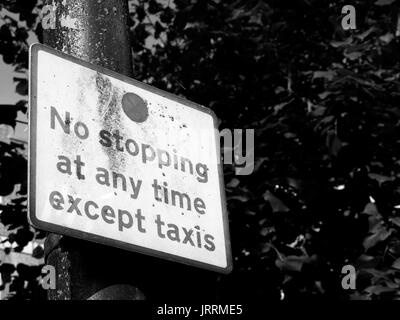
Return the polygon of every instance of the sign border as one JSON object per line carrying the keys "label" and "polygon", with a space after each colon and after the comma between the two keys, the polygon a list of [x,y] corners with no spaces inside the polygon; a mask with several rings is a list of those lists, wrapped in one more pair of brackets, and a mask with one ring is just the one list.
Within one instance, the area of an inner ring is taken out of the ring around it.
{"label": "sign border", "polygon": [[[218,172],[220,184],[220,192],[222,207],[223,228],[225,243],[225,248],[227,265],[225,268],[172,254],[140,246],[82,231],[39,220],[36,216],[36,155],[37,147],[36,143],[37,121],[37,90],[38,52],[41,50],[103,74],[117,79],[164,97],[189,107],[211,115],[213,119],[214,128],[218,129],[217,118],[214,112],[210,109],[185,99],[133,79],[100,66],[95,65],[64,53],[42,44],[34,43],[29,47],[29,119],[28,182],[28,219],[31,225],[36,228],[59,234],[131,251],[159,258],[225,274],[229,274],[233,269],[230,237],[226,203],[223,170],[221,160],[218,166]],[[215,129],[215,139],[218,141],[219,137]],[[220,154],[220,150],[217,150],[217,154]]]}

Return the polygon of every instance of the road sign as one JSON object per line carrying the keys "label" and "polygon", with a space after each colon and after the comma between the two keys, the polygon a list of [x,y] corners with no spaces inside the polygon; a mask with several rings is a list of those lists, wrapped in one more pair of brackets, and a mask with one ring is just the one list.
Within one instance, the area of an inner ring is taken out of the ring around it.
{"label": "road sign", "polygon": [[210,110],[196,104],[98,66],[90,64],[45,46],[36,44],[30,48],[30,135],[29,164],[29,217],[32,225],[40,229],[126,249],[225,273],[231,270],[231,258],[222,170],[219,158],[219,135],[216,129],[216,117]]}

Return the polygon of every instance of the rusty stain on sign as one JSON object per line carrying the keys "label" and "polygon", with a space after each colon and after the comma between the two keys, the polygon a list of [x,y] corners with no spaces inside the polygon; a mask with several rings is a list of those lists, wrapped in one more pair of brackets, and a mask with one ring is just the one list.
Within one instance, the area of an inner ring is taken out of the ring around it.
{"label": "rusty stain on sign", "polygon": [[[113,86],[109,78],[97,72],[95,80],[98,96],[98,103],[97,108],[98,116],[103,128],[109,132],[113,132],[113,128],[118,127],[119,129],[119,134],[123,134],[124,130],[124,126],[121,122],[121,109],[120,105],[121,97],[121,90]],[[125,168],[125,158],[122,153],[115,149],[103,146],[103,151],[107,156],[109,160],[109,167],[111,170],[119,172]]]}

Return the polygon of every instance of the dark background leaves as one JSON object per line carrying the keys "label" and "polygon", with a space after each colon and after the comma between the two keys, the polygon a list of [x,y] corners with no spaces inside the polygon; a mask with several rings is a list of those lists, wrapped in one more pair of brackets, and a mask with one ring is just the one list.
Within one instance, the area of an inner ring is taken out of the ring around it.
{"label": "dark background leaves", "polygon": [[[176,0],[168,6],[155,0],[139,1],[131,15],[130,27],[134,54],[134,74],[137,79],[190,99],[213,109],[221,120],[221,128],[255,128],[255,172],[248,176],[234,176],[234,166],[225,165],[225,176],[234,260],[234,273],[219,278],[218,293],[220,299],[294,299],[319,296],[349,299],[399,299],[399,274],[400,242],[399,115],[400,36],[398,16],[399,1],[374,1],[282,0],[276,1],[246,0]],[[13,12],[20,12],[27,28],[7,16],[0,30],[0,52],[4,61],[19,70],[27,69],[27,30],[34,30],[41,37],[34,8],[35,1],[3,1],[0,5]],[[26,221],[26,208],[23,202],[1,208],[1,221],[17,231],[8,239],[23,247],[31,236]],[[358,272],[356,291],[346,291],[341,288],[341,268],[347,264],[354,264]],[[341,8],[352,3],[357,9],[357,30],[344,31],[341,27]],[[8,158],[18,158],[18,149],[0,144],[1,168],[6,168]],[[10,183],[21,183],[23,163],[11,169],[12,177],[3,172],[1,177]],[[0,112],[4,112],[3,122],[12,125],[15,112],[8,106],[2,106]],[[26,94],[27,79],[16,79],[17,93]],[[149,49],[149,37],[154,45]]]}

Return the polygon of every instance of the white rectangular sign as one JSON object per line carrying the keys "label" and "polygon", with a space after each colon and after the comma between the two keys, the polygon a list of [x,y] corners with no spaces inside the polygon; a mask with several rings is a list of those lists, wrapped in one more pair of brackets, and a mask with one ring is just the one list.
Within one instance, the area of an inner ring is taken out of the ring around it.
{"label": "white rectangular sign", "polygon": [[85,62],[39,44],[31,46],[30,59],[30,106],[29,211],[30,221],[35,227],[49,231],[122,248],[225,273],[231,270],[231,257],[222,172],[216,118],[212,112],[208,109],[103,68]]}

